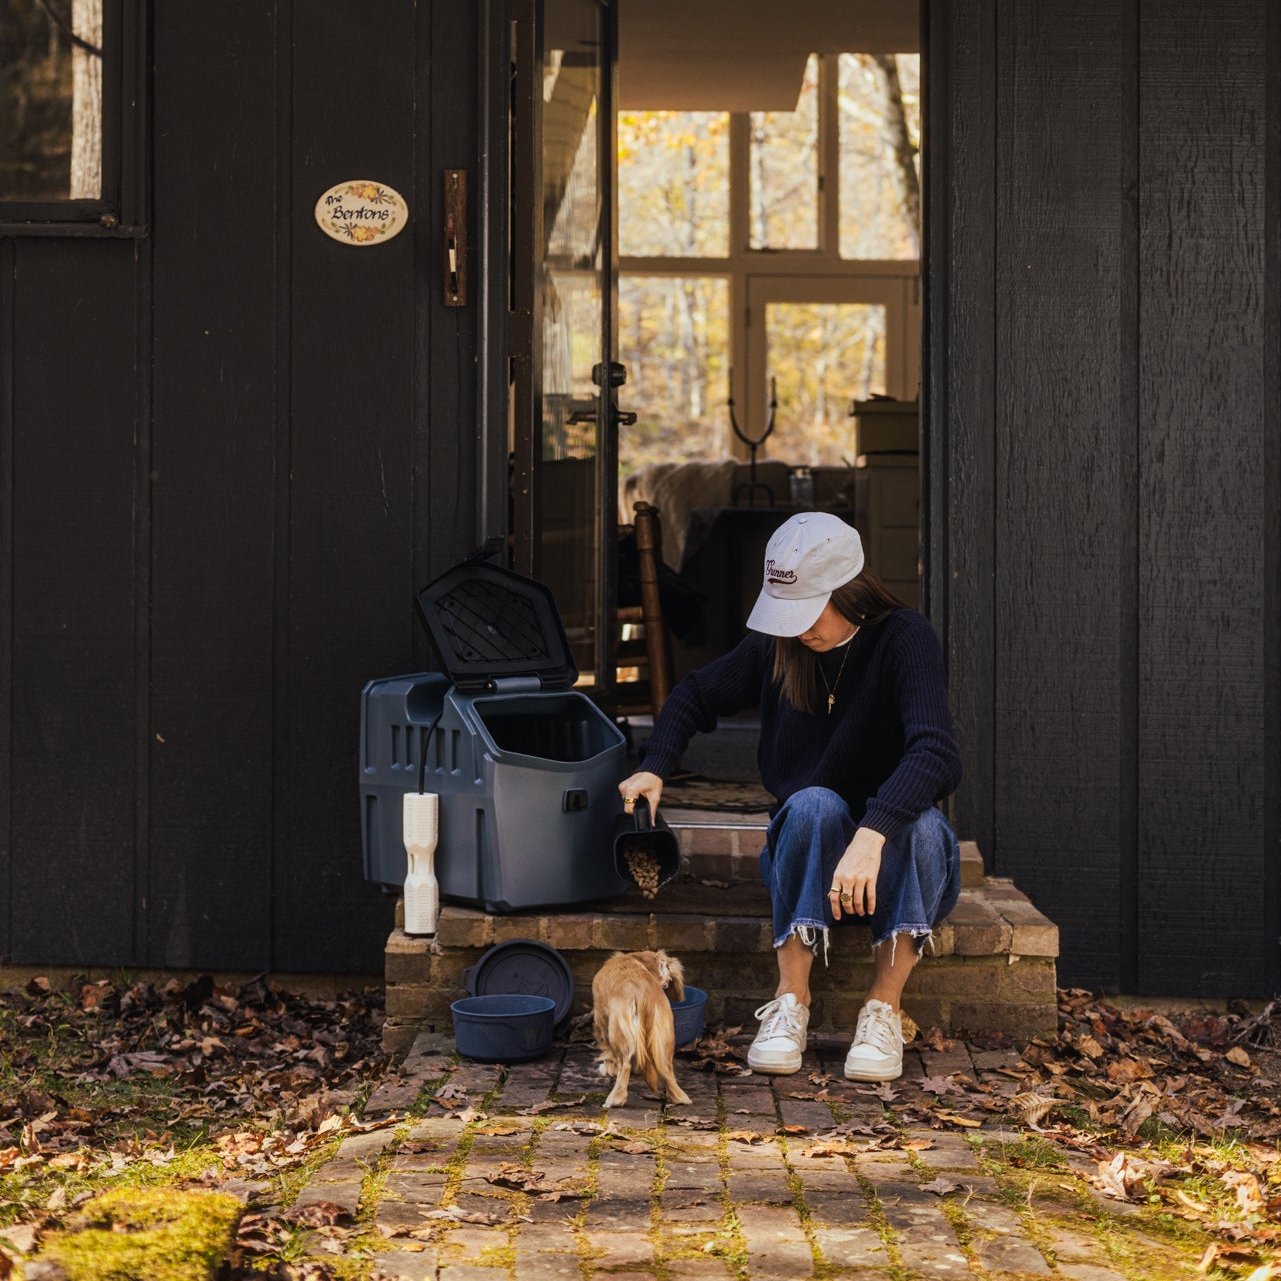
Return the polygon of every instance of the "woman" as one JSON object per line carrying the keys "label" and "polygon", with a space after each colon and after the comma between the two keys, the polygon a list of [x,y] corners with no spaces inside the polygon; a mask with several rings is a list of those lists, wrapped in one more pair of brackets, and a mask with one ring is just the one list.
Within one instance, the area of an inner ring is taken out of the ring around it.
{"label": "woman", "polygon": [[643,754],[643,768],[619,785],[627,809],[642,795],[656,813],[666,776],[675,768],[693,732],[714,730],[718,717],[760,705],[761,729],[758,758],[763,783],[776,798],[760,868],[772,898],[774,943],[779,973],[776,995],[756,1012],[761,1022],[747,1059],[754,1071],[784,1075],[799,1070],[806,1045],[810,998],[809,975],[821,941],[825,963],[831,926],[844,920],[871,920],[875,972],[844,1067],[849,1080],[894,1080],[902,1071],[901,993],[934,928],[954,906],[959,890],[959,850],[955,836],[934,803],[954,790],[960,775],[939,645],[929,622],[894,598],[867,569],[858,532],[829,512],[793,515],[773,536],[766,551],[763,588],[746,624],[752,632],[733,651],[681,680],[664,706]]}

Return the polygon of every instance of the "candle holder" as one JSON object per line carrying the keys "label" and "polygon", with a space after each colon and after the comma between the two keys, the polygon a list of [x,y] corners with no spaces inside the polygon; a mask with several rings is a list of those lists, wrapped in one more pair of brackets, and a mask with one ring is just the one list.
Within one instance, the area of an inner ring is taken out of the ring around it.
{"label": "candle holder", "polygon": [[768,421],[763,432],[758,438],[752,439],[743,432],[737,421],[735,413],[735,402],[731,393],[727,401],[731,426],[735,436],[749,448],[749,480],[736,486],[733,491],[732,505],[755,506],[758,490],[765,496],[767,507],[776,506],[772,486],[757,480],[757,452],[772,433],[775,427],[777,406],[776,379],[772,376],[770,380],[771,392]]}

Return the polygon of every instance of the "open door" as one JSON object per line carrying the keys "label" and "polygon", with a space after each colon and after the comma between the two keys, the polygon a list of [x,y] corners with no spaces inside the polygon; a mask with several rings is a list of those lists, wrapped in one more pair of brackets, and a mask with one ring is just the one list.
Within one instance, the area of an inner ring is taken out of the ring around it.
{"label": "open door", "polygon": [[513,311],[511,336],[515,383],[512,404],[513,564],[551,587],[571,642],[581,682],[608,701],[614,678],[612,659],[615,603],[618,388],[626,377],[617,360],[616,317],[617,307],[614,86],[617,47],[615,6],[602,0],[523,0],[516,6],[513,108]]}

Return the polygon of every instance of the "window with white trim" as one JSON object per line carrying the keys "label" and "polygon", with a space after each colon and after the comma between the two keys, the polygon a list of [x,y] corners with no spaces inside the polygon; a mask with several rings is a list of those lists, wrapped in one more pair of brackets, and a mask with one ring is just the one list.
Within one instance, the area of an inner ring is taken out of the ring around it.
{"label": "window with white trim", "polygon": [[730,429],[726,400],[733,395],[740,424],[752,436],[764,429],[772,378],[778,388],[777,428],[761,453],[797,464],[837,463],[850,457],[850,402],[877,393],[913,399],[919,382],[920,56],[841,53],[810,56],[794,112],[620,112],[618,122],[620,279],[620,356],[629,369],[629,402],[639,422],[620,431],[620,464],[625,474],[648,462],[742,455]]}

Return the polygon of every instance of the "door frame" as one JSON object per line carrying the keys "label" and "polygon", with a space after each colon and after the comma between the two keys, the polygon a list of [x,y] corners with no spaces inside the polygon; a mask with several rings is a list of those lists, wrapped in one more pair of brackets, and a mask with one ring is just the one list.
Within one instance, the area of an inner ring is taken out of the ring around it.
{"label": "door frame", "polygon": [[[542,305],[538,271],[545,237],[540,141],[542,136],[543,0],[497,0],[493,7],[509,15],[510,106],[507,115],[507,215],[510,226],[507,415],[482,420],[481,430],[491,441],[501,431],[511,458],[509,557],[516,571],[538,579],[541,573],[539,551],[541,496],[541,357]],[[596,395],[597,441],[595,457],[595,627],[597,668],[592,694],[608,702],[615,683],[617,540],[617,391],[602,377]],[[580,0],[598,12],[603,49],[596,126],[598,155],[607,161],[599,168],[601,293],[601,364],[617,362],[618,255],[617,250],[616,113],[617,87],[617,6],[613,0]]]}

